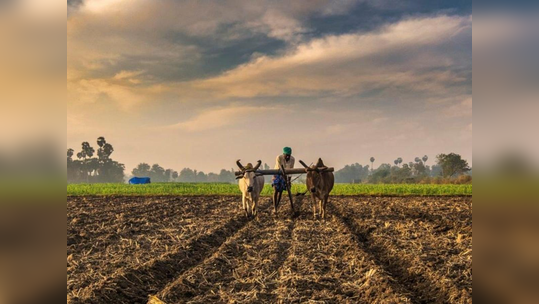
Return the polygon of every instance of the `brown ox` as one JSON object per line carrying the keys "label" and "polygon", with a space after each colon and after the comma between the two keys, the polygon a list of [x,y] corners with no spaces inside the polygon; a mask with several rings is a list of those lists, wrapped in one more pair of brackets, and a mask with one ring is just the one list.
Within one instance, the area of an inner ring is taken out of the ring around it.
{"label": "brown ox", "polygon": [[306,182],[308,190],[311,194],[313,202],[313,215],[316,219],[317,213],[316,204],[318,199],[319,203],[320,214],[322,218],[325,218],[326,212],[326,206],[329,199],[329,195],[332,190],[334,186],[334,175],[332,172],[328,172],[328,167],[324,165],[322,159],[319,159],[316,165],[309,167],[302,161],[299,162],[306,168],[307,173]]}
{"label": "brown ox", "polygon": [[252,164],[248,164],[245,168],[238,159],[237,164],[242,172],[242,176],[237,177],[239,180],[239,187],[242,194],[242,207],[245,212],[247,217],[256,216],[257,214],[257,205],[262,191],[264,186],[264,177],[256,172],[261,165],[261,161],[258,161],[257,165],[253,168]]}

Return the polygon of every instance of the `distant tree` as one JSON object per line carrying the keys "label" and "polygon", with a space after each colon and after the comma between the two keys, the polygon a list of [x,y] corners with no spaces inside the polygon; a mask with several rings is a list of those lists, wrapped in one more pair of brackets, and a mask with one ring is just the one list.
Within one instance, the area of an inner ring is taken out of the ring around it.
{"label": "distant tree", "polygon": [[417,157],[415,159],[416,164],[417,163],[422,162],[421,158]]}
{"label": "distant tree", "polygon": [[437,156],[437,161],[438,165],[440,165],[442,169],[442,173],[443,177],[449,178],[450,177],[454,177],[459,175],[464,174],[471,170],[469,166],[467,161],[463,159],[460,155],[453,153],[448,154],[441,154]]}
{"label": "distant tree", "polygon": [[394,162],[395,166],[399,166],[399,161],[397,158]]}
{"label": "distant tree", "polygon": [[94,158],[95,150],[88,142],[83,142],[81,146],[81,151],[76,154],[78,160],[74,162],[72,158],[74,154],[73,149],[68,149],[68,182],[84,182],[88,183],[101,182],[109,182],[111,183],[123,181],[125,166],[109,158],[113,151],[112,145],[106,143],[104,137],[101,137],[96,141],[100,148],[98,149],[98,158]]}
{"label": "distant tree", "polygon": [[335,181],[338,183],[353,183],[367,180],[369,173],[369,166],[363,166],[357,163],[351,165],[347,165],[343,168],[335,172]]}
{"label": "distant tree", "polygon": [[109,159],[114,150],[111,144],[107,143],[104,137],[99,137],[97,141],[97,143],[99,147],[98,152],[97,150],[98,157],[101,161],[105,161]]}
{"label": "distant tree", "polygon": [[110,183],[119,183],[124,180],[124,176],[125,166],[115,161],[109,160],[107,162],[101,163],[98,170],[99,174],[95,182]]}
{"label": "distant tree", "polygon": [[208,181],[207,175],[203,172],[201,171],[197,173],[196,178],[196,182],[201,183],[209,182]]}
{"label": "distant tree", "polygon": [[[173,181],[177,178],[177,172],[171,169],[166,169],[165,172],[165,178],[167,182],[169,182]],[[173,176],[175,176],[176,174],[176,177]]]}
{"label": "distant tree", "polygon": [[215,173],[211,172],[206,175],[206,181],[210,183],[214,183],[219,182],[219,175]]}
{"label": "distant tree", "polygon": [[85,161],[86,163],[86,167],[90,176],[96,176],[100,167],[100,163],[98,159],[94,158],[90,158]]}
{"label": "distant tree", "polygon": [[397,160],[399,165],[401,165],[403,162],[403,160],[400,156]]}
{"label": "distant tree", "polygon": [[224,169],[223,168],[220,172],[219,177],[219,182],[226,183],[231,183],[235,182],[235,176],[233,171],[228,171]]}
{"label": "distant tree", "polygon": [[74,150],[72,149],[67,149],[67,160],[68,162],[72,162],[73,160]]}
{"label": "distant tree", "polygon": [[93,157],[94,153],[95,153],[95,149],[87,142],[83,142],[82,145],[82,152],[84,156],[84,158],[89,158]]}
{"label": "distant tree", "polygon": [[430,172],[430,176],[433,177],[438,177],[442,176],[442,170],[441,166],[437,165],[433,165],[431,168]]}
{"label": "distant tree", "polygon": [[369,183],[373,183],[375,184],[379,183],[383,183],[386,178],[391,175],[391,165],[389,164],[381,164],[377,169],[373,171],[371,167],[371,172],[372,172],[368,179]]}
{"label": "distant tree", "polygon": [[420,161],[415,163],[411,166],[413,175],[419,178],[422,178],[428,176],[428,169],[421,160]]}
{"label": "distant tree", "polygon": [[371,173],[374,169],[374,166],[375,158],[373,157],[370,158],[371,166]]}
{"label": "distant tree", "polygon": [[400,169],[396,178],[399,184],[400,183],[408,183],[413,173],[412,167],[408,164],[404,164],[401,169]]}
{"label": "distant tree", "polygon": [[165,174],[166,170],[158,164],[154,164],[151,168],[149,173],[150,177],[153,182],[166,182],[168,181],[168,177]]}
{"label": "distant tree", "polygon": [[423,156],[422,160],[425,165],[426,165],[427,162],[429,158],[426,154],[425,156]]}
{"label": "distant tree", "polygon": [[84,182],[88,183],[90,182],[90,178],[95,170],[96,166],[95,162],[91,160],[96,150],[87,142],[83,142],[81,146],[81,152],[77,153],[77,157],[80,161],[80,165],[81,175],[85,176]]}
{"label": "distant tree", "polygon": [[132,170],[132,175],[138,177],[149,177],[151,168],[149,164],[145,163],[140,163],[137,167]]}
{"label": "distant tree", "polygon": [[180,171],[179,178],[178,178],[180,182],[195,182],[196,180],[196,175],[194,171],[192,169],[188,168],[185,168]]}

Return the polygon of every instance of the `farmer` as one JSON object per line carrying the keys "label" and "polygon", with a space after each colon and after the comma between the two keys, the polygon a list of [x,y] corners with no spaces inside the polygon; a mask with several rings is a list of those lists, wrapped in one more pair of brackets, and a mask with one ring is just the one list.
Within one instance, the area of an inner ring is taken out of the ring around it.
{"label": "farmer", "polygon": [[277,156],[276,161],[275,169],[280,169],[282,164],[282,166],[286,169],[290,169],[294,168],[295,160],[295,159],[292,155],[292,150],[290,147],[287,147],[283,148],[283,154]]}
{"label": "farmer", "polygon": [[[274,203],[274,209],[276,213],[282,196],[282,192],[287,189],[287,184],[290,183],[290,177],[288,181],[285,181],[284,177],[280,175],[274,175],[272,181],[272,186],[274,189],[274,195],[273,199]],[[277,156],[276,160],[275,169],[280,170],[282,165],[286,169],[290,169],[294,168],[295,160],[292,154],[292,149],[289,147],[285,147],[283,150],[283,154]]]}

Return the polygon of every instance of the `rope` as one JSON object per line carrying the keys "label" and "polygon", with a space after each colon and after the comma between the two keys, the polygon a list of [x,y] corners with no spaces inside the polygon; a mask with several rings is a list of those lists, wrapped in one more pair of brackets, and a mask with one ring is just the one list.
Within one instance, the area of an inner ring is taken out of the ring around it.
{"label": "rope", "polygon": [[291,184],[292,183],[298,179],[306,173],[302,173],[302,174],[296,177],[295,179],[291,180]]}
{"label": "rope", "polygon": [[[298,179],[306,173],[303,173],[301,174],[295,178],[296,179],[291,180],[291,184],[292,183]],[[312,166],[314,164],[312,163],[308,166]]]}

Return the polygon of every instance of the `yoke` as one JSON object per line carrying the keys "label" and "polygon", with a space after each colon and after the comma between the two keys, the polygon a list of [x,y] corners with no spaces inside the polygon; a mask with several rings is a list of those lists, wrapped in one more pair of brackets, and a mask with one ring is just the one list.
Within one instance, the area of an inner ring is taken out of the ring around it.
{"label": "yoke", "polygon": [[[256,173],[260,175],[283,175],[283,174],[282,170],[276,169],[272,169],[270,170],[258,170],[254,173]],[[285,169],[284,175],[291,175],[304,174],[308,171],[304,168],[294,168],[292,169]],[[236,171],[234,176],[242,176],[244,173],[241,171]],[[327,172],[334,172],[334,168],[328,168],[324,171]]]}

